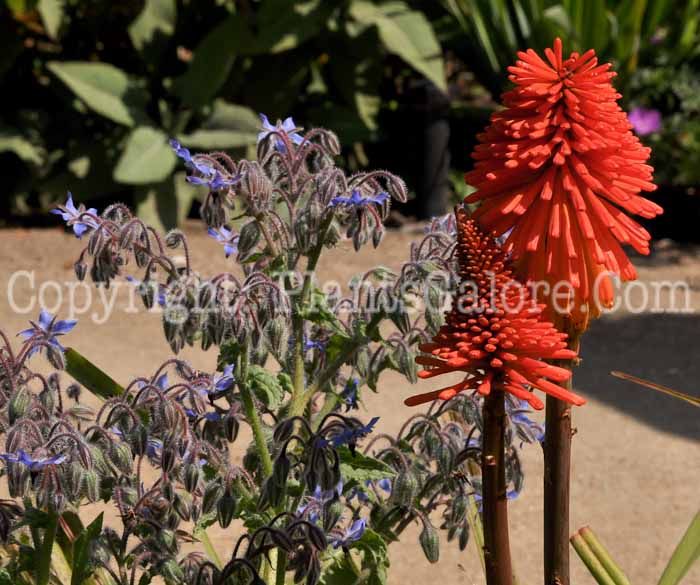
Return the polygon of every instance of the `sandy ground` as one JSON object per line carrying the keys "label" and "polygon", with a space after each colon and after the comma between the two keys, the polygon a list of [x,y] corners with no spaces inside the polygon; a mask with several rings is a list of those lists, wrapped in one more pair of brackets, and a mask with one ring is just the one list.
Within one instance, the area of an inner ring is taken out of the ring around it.
{"label": "sandy ground", "polygon": [[[642,282],[685,280],[691,284],[686,312],[619,312],[595,322],[583,341],[583,364],[576,373],[575,388],[590,401],[575,412],[574,423],[578,430],[574,444],[571,529],[591,524],[636,585],[655,583],[674,547],[700,503],[696,490],[700,480],[700,421],[697,409],[608,376],[610,369],[622,370],[696,394],[700,371],[700,259],[696,250],[658,245],[652,257],[636,260]],[[73,282],[72,265],[79,252],[79,242],[59,229],[31,231],[7,230],[0,232],[0,324],[9,335],[25,327],[26,319],[37,316],[39,291],[44,290],[43,304],[54,310],[58,292],[63,295],[62,317],[68,309],[66,282]],[[68,341],[122,383],[137,375],[149,374],[171,354],[162,336],[159,316],[131,313],[127,292],[122,290],[107,324],[93,325],[89,318],[103,319],[102,303],[95,290],[77,289],[76,298],[81,303],[92,293],[93,303]],[[526,446],[522,453],[526,477],[524,494],[511,504],[511,533],[514,563],[521,585],[542,582],[542,454],[538,446]],[[484,583],[472,545],[465,554],[443,541],[440,564],[428,565],[417,544],[417,527],[392,546],[390,584],[437,582],[468,585]],[[377,251],[368,249],[357,255],[346,245],[327,255],[320,265],[320,277],[343,281],[377,263],[396,267],[407,255],[409,242],[416,236],[406,232],[392,232]],[[366,404],[372,414],[380,415],[379,431],[396,431],[411,412],[401,403],[411,389],[399,375],[385,374],[379,395],[367,395]],[[199,224],[187,224],[195,265],[205,273],[224,269],[227,265],[219,246],[203,234]],[[215,365],[216,351],[187,350],[183,356],[199,368],[210,369]],[[228,556],[236,530],[211,532],[220,554]],[[572,552],[572,584],[583,585],[595,583]],[[700,584],[700,568],[696,565],[686,579],[687,584]],[[629,295],[636,307],[643,299],[642,286]],[[660,296],[660,307],[672,307],[668,294]],[[687,306],[678,293],[676,307]],[[52,280],[60,285],[43,285]],[[425,381],[421,390],[431,388]],[[238,440],[243,446],[247,435]]]}

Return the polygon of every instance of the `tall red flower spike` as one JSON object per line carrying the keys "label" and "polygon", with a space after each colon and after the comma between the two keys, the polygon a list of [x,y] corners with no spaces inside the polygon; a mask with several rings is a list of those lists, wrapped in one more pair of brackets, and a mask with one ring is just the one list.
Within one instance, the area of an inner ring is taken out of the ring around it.
{"label": "tall red flower spike", "polygon": [[635,280],[637,272],[619,244],[628,244],[642,254],[648,254],[650,234],[624,212],[650,218],[662,213],[662,207],[638,195],[642,191],[653,191],[652,167],[646,164],[650,152],[631,131],[632,126],[616,101],[621,97],[612,86],[611,64],[599,65],[593,50],[563,59],[561,40],[556,38],[553,49],[545,49],[547,63],[532,49],[518,53],[519,60],[509,70],[516,87],[502,96],[505,109],[494,114],[472,156],[477,161],[474,170],[465,175],[466,181],[478,189],[465,202],[482,202],[474,216],[484,228],[500,236],[509,232],[504,248],[511,253],[521,277],[529,280],[570,283],[574,291],[573,321],[586,320],[585,310],[599,315],[601,306],[612,306],[613,287],[605,273],[609,271],[620,275],[623,280]]}
{"label": "tall red flower spike", "polygon": [[528,386],[576,405],[584,404],[585,400],[554,383],[567,380],[572,374],[569,370],[547,363],[542,359],[570,359],[576,357],[576,352],[566,348],[567,336],[542,319],[543,306],[531,301],[529,289],[515,282],[505,254],[491,235],[485,235],[462,208],[457,213],[458,241],[458,254],[461,284],[445,323],[431,342],[420,345],[420,350],[431,355],[417,357],[416,361],[427,368],[417,374],[423,379],[454,372],[465,372],[464,380],[445,388],[408,398],[404,404],[412,406],[438,399],[448,400],[461,391],[474,390],[487,396],[493,388],[498,388],[528,402],[534,409],[543,409],[543,404]]}

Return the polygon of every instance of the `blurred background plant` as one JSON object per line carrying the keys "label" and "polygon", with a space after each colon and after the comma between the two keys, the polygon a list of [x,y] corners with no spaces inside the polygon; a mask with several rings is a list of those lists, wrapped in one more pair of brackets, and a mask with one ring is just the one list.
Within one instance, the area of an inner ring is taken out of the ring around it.
{"label": "blurred background plant", "polygon": [[692,224],[698,217],[697,192],[700,149],[697,90],[700,2],[653,0],[439,0],[155,0],[120,2],[73,0],[5,0],[0,20],[3,48],[0,68],[5,99],[0,128],[0,158],[4,163],[6,192],[1,216],[19,219],[62,199],[67,185],[85,200],[125,201],[150,220],[170,228],[186,217],[203,193],[172,176],[175,160],[166,139],[176,136],[185,147],[232,150],[242,156],[254,144],[258,122],[253,105],[276,119],[291,115],[304,126],[332,126],[344,144],[343,163],[352,170],[379,166],[404,176],[415,199],[397,208],[403,214],[423,218],[443,214],[453,199],[462,199],[470,190],[461,177],[472,166],[468,155],[508,81],[507,68],[517,50],[544,48],[560,35],[566,49],[595,49],[601,60],[611,60],[620,74],[616,82],[628,110],[638,107],[659,111],[660,123],[653,131],[637,130],[654,149],[654,162],[661,187],[656,196],[667,210],[664,220],[652,226],[657,236],[693,238]]}

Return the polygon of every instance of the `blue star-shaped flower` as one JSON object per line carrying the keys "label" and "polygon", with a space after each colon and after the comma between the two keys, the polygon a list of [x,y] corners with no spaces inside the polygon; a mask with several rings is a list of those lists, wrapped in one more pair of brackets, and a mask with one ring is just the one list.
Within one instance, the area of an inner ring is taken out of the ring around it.
{"label": "blue star-shaped flower", "polygon": [[[288,117],[282,122],[274,126],[269,121],[269,120],[265,114],[260,113],[259,116],[262,122],[262,130],[258,135],[257,142],[260,142],[273,132],[282,133],[286,134],[293,143],[298,145],[302,143],[303,138],[299,133],[295,132],[296,126],[292,118]],[[277,138],[275,147],[279,152],[284,153],[286,149],[284,142],[281,138]]]}
{"label": "blue star-shaped flower", "polygon": [[389,197],[388,193],[382,192],[375,196],[365,197],[362,196],[359,190],[353,190],[350,197],[339,196],[334,198],[329,202],[328,207],[345,206],[360,208],[369,205],[370,203],[381,204],[385,202]]}
{"label": "blue star-shaped flower", "polygon": [[359,379],[353,378],[346,382],[346,383],[341,396],[345,405],[345,412],[359,409],[358,398]]}
{"label": "blue star-shaped flower", "polygon": [[217,228],[219,229],[209,228],[207,233],[218,242],[223,244],[226,258],[227,258],[238,251],[237,246],[239,240],[239,236],[235,234],[230,230],[224,227]]}
{"label": "blue star-shaped flower", "polygon": [[52,457],[40,458],[33,458],[22,449],[18,449],[17,454],[8,453],[0,454],[0,459],[4,460],[7,463],[20,463],[26,466],[31,471],[37,471],[46,466],[59,464],[66,460],[66,456],[61,454]]}
{"label": "blue star-shaped flower", "polygon": [[366,530],[366,521],[361,518],[354,521],[350,527],[341,534],[333,533],[329,535],[331,541],[334,549],[346,546],[360,539]]}
{"label": "blue star-shaped flower", "polygon": [[96,221],[86,217],[80,218],[81,214],[88,213],[94,215],[99,214],[95,208],[85,209],[85,206],[81,204],[77,209],[72,198],[72,193],[68,191],[68,197],[67,202],[63,205],[58,206],[58,208],[50,210],[50,213],[61,216],[63,220],[71,225],[76,236],[80,239],[89,229],[93,229],[97,227]]}
{"label": "blue star-shaped flower", "polygon": [[[76,325],[78,320],[59,320],[42,308],[39,318],[38,323],[30,320],[31,328],[22,331],[18,334],[28,340],[45,341],[63,352],[65,349],[57,339],[58,336],[68,334]],[[42,347],[38,345],[32,348],[28,354],[31,356]]]}
{"label": "blue star-shaped flower", "polygon": [[240,175],[226,179],[221,174],[218,170],[200,164],[196,167],[201,173],[203,168],[207,170],[207,174],[201,177],[193,175],[188,176],[186,179],[189,183],[200,185],[206,185],[213,191],[222,190],[239,182],[241,178]]}
{"label": "blue star-shaped flower", "polygon": [[379,419],[379,417],[373,417],[366,425],[346,426],[342,431],[331,438],[330,442],[333,447],[339,447],[345,444],[353,445],[360,439],[371,433]]}
{"label": "blue star-shaped flower", "polygon": [[332,499],[336,494],[340,497],[343,490],[343,483],[341,479],[334,490],[322,491],[321,487],[317,485],[312,495],[308,497],[307,501],[297,508],[297,515],[302,516],[307,515],[309,521],[315,524],[317,522],[319,515],[319,511],[323,509],[324,504]]}
{"label": "blue star-shaped flower", "polygon": [[192,156],[189,150],[181,145],[178,140],[172,139],[169,142],[177,156],[185,162],[186,167],[198,172],[201,176],[191,175],[186,178],[189,183],[200,185],[207,185],[212,190],[222,190],[239,182],[242,177],[238,176],[228,178],[224,178],[220,172],[207,163]]}
{"label": "blue star-shaped flower", "polygon": [[215,376],[213,380],[213,388],[215,392],[223,392],[231,388],[235,381],[233,374],[235,366],[232,364],[225,366],[223,372],[219,375]]}

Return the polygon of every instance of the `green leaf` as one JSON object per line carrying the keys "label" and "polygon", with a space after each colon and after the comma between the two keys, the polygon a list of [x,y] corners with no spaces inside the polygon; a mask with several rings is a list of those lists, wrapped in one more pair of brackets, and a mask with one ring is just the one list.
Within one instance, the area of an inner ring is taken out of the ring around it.
{"label": "green leaf", "polygon": [[357,451],[354,456],[346,446],[342,446],[337,449],[340,459],[341,471],[341,475],[345,483],[355,481],[364,485],[364,481],[371,480],[371,481],[394,477],[396,473],[391,467],[382,461],[362,454]]}
{"label": "green leaf", "polygon": [[319,34],[335,7],[332,2],[320,0],[304,0],[291,3],[287,0],[263,0],[262,4],[258,13],[258,28],[260,32],[256,44],[256,52],[272,54],[289,50],[295,48],[310,38]]}
{"label": "green leaf", "polygon": [[270,410],[275,410],[280,407],[284,398],[284,388],[276,376],[261,366],[254,365],[249,367],[248,374],[247,383],[250,389],[261,402]]}
{"label": "green leaf", "polygon": [[185,74],[175,80],[173,84],[173,92],[192,108],[200,108],[213,98],[226,80],[233,65],[236,56],[244,45],[253,46],[254,40],[245,21],[237,13],[228,17],[210,32],[196,49],[191,63]]}
{"label": "green leaf", "polygon": [[350,15],[362,25],[376,25],[382,43],[388,51],[398,56],[417,71],[433,82],[439,89],[446,90],[446,82],[441,47],[429,22],[422,12],[411,10],[406,3],[399,1],[386,2],[378,5],[367,0],[353,2],[350,9]]}
{"label": "green leaf", "polygon": [[131,24],[128,29],[129,35],[135,48],[140,51],[158,42],[159,37],[169,37],[174,33],[177,17],[177,8],[175,0],[146,0],[143,10],[139,15]]}
{"label": "green leaf", "polygon": [[72,348],[67,348],[65,352],[66,366],[67,373],[89,391],[101,398],[106,399],[122,395],[125,389],[116,382],[102,370],[96,366],[76,350]]}
{"label": "green leaf", "polygon": [[369,585],[385,585],[387,581],[387,571],[390,566],[387,543],[384,538],[377,533],[370,529],[366,529],[361,538],[349,547],[357,549],[363,552],[362,567],[363,574],[367,575],[365,582]]}
{"label": "green leaf", "polygon": [[103,63],[77,62],[61,62],[53,61],[48,63],[47,68],[64,83],[89,107],[98,113],[118,123],[128,126],[133,126],[146,119],[145,109],[148,98],[146,91],[140,87],[121,70],[109,64]]}
{"label": "green leaf", "polygon": [[659,581],[659,585],[678,585],[682,580],[694,562],[700,558],[700,512],[698,512],[693,519],[685,533],[673,553]]}
{"label": "green leaf", "polygon": [[92,575],[90,549],[92,542],[100,536],[102,529],[103,513],[100,513],[95,520],[82,531],[75,540],[73,547],[73,572],[71,581],[71,585],[81,585]]}
{"label": "green leaf", "polygon": [[260,122],[256,114],[248,107],[228,103],[223,100],[216,100],[211,115],[194,133],[177,136],[181,143],[188,147],[212,150],[234,148],[255,144],[260,130]]}
{"label": "green leaf", "polygon": [[146,126],[139,126],[130,133],[123,152],[114,170],[113,176],[116,181],[122,183],[139,185],[159,182],[165,179],[172,171],[178,159],[167,141],[167,136],[159,129]]}
{"label": "green leaf", "polygon": [[181,224],[187,217],[198,192],[196,186],[186,182],[185,178],[186,174],[182,172],[176,174],[168,180],[155,185],[138,190],[136,194],[136,215],[159,231],[167,231]]}
{"label": "green leaf", "polygon": [[32,143],[18,131],[6,126],[0,126],[0,152],[9,151],[15,154],[24,161],[37,165],[42,164],[43,158],[41,150]]}
{"label": "green leaf", "polygon": [[37,3],[37,0],[5,0],[6,5],[15,16],[20,16],[34,9]]}
{"label": "green leaf", "polygon": [[37,7],[48,36],[54,39],[57,38],[61,23],[63,19],[64,0],[39,0]]}

